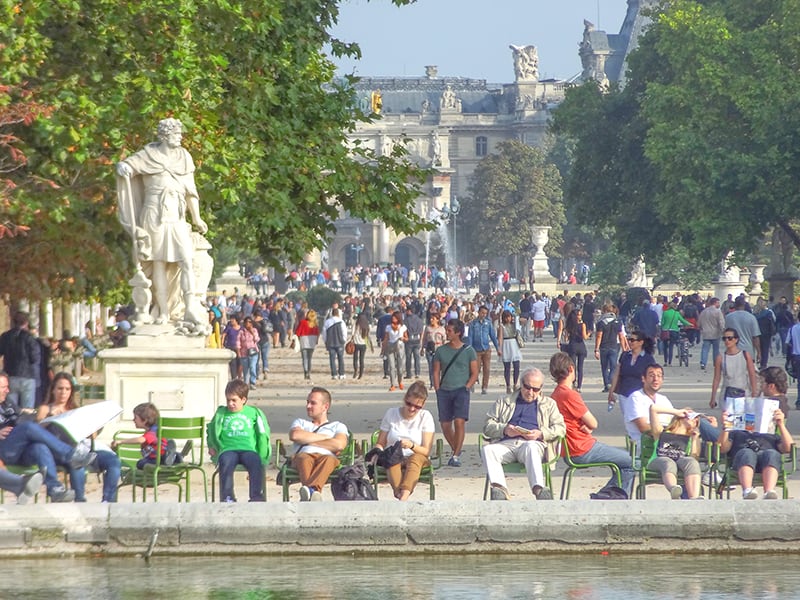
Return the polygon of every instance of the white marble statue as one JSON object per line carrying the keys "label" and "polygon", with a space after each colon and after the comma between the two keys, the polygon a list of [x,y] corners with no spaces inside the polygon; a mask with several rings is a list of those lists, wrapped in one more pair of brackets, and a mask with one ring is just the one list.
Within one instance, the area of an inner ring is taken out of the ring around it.
{"label": "white marble statue", "polygon": [[635,262],[631,271],[631,276],[627,283],[628,287],[648,287],[647,283],[646,266],[643,255],[640,255]]}
{"label": "white marble statue", "polygon": [[455,93],[452,89],[450,85],[447,85],[446,88],[442,94],[440,102],[440,108],[444,110],[460,110],[461,106],[461,101],[457,98]]}
{"label": "white marble statue", "polygon": [[430,143],[430,155],[432,159],[432,166],[441,166],[442,153],[441,144],[437,131],[433,130],[430,135],[431,138]]}
{"label": "white marble statue", "polygon": [[178,119],[168,118],[158,123],[158,142],[150,143],[138,152],[116,165],[119,219],[124,228],[134,239],[137,265],[149,280],[154,301],[151,313],[156,325],[180,320],[200,325],[208,322],[207,315],[194,296],[193,252],[192,229],[186,218],[187,209],[198,231],[204,234],[208,229],[199,212],[199,198],[194,179],[194,164],[190,155],[182,146],[182,124]]}
{"label": "white marble statue", "polygon": [[511,49],[514,60],[515,76],[516,81],[538,81],[539,72],[538,69],[539,64],[537,47],[532,45],[518,46],[512,45],[508,46]]}
{"label": "white marble statue", "polygon": [[740,283],[740,268],[734,264],[731,260],[733,253],[731,250],[720,263],[720,271],[717,281],[721,283]]}

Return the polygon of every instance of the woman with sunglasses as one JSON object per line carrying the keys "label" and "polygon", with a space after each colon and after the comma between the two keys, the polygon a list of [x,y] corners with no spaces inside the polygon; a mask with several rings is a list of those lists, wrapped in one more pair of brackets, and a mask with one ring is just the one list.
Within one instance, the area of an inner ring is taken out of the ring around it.
{"label": "woman with sunglasses", "polygon": [[397,499],[401,501],[408,500],[418,482],[421,470],[430,463],[429,457],[433,443],[435,428],[434,420],[431,413],[424,408],[428,393],[425,383],[418,380],[410,385],[403,399],[403,405],[389,409],[383,417],[376,447],[381,450],[399,442],[403,450],[403,462],[387,468],[387,478]]}
{"label": "woman with sunglasses", "polygon": [[634,331],[626,338],[631,349],[622,353],[616,370],[613,377],[608,395],[608,405],[610,411],[616,402],[620,401],[624,413],[629,396],[634,392],[642,387],[642,378],[648,366],[656,363],[653,355],[654,349],[654,343],[652,339],[643,335],[641,331]]}
{"label": "woman with sunglasses", "polygon": [[709,405],[712,409],[717,407],[717,393],[722,381],[723,399],[727,397],[741,397],[747,395],[756,396],[758,392],[757,379],[753,359],[748,352],[738,347],[739,335],[736,329],[725,328],[722,338],[725,351],[718,356],[714,362],[714,373],[710,400]]}

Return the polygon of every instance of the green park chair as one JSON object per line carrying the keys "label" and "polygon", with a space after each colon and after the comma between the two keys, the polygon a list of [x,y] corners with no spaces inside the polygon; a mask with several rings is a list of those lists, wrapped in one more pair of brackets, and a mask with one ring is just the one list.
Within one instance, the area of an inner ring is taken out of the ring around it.
{"label": "green park chair", "polygon": [[617,478],[617,485],[622,488],[621,473],[619,468],[615,463],[607,462],[603,462],[579,464],[574,462],[570,455],[568,445],[565,437],[561,437],[561,442],[562,454],[567,468],[566,468],[561,488],[560,499],[568,499],[571,487],[574,472],[578,470],[594,468],[609,468],[614,476]]}
{"label": "green park chair", "polygon": [[[430,459],[430,463],[422,469],[420,473],[419,482],[429,485],[429,494],[430,500],[435,500],[435,486],[434,471],[442,467],[443,447],[443,440],[440,438],[435,440]],[[382,482],[388,482],[386,468],[374,465],[372,480],[373,487],[377,497],[379,484]],[[376,430],[371,437],[369,448],[367,448],[366,440],[362,444],[362,455],[366,455],[367,452],[376,445],[381,430]]]}
{"label": "green park chair", "polygon": [[[542,463],[546,487],[553,493],[552,478],[552,473],[556,470],[559,457],[559,453],[557,451],[554,456],[548,461]],[[503,469],[506,474],[522,474],[526,473],[526,469],[523,463],[517,462],[503,464]],[[482,434],[478,434],[478,447],[480,455],[482,447],[490,442],[489,438]],[[490,483],[488,473],[485,477],[485,482],[483,496],[483,500],[489,499]],[[557,444],[560,448],[561,443]]]}
{"label": "green park chair", "polygon": [[[291,464],[291,459],[288,455],[286,445],[280,439],[276,441],[275,463],[278,470],[278,474],[276,478],[276,483],[282,487],[282,498],[284,502],[289,502],[289,486],[300,482],[298,471]],[[348,443],[339,455],[340,464],[334,472],[334,475],[341,467],[352,465],[356,456],[356,444],[351,431],[348,439]]]}

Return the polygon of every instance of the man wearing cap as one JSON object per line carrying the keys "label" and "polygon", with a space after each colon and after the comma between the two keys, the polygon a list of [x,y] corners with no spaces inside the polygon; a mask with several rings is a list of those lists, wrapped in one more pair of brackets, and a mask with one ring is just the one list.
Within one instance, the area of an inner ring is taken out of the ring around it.
{"label": "man wearing cap", "polygon": [[702,370],[706,369],[709,350],[710,347],[712,351],[712,365],[714,364],[719,353],[720,342],[725,326],[725,319],[720,308],[720,298],[712,297],[708,302],[705,309],[701,312],[698,318],[698,325],[702,340],[702,346],[700,360],[700,365]]}

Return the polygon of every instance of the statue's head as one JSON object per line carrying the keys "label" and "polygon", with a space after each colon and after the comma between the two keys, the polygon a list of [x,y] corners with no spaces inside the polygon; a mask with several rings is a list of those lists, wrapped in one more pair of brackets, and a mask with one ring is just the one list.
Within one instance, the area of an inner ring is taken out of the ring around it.
{"label": "statue's head", "polygon": [[173,146],[179,146],[182,138],[182,124],[180,120],[172,118],[166,118],[158,122],[157,134],[160,141],[168,143]]}

